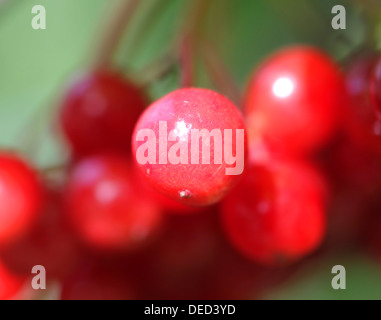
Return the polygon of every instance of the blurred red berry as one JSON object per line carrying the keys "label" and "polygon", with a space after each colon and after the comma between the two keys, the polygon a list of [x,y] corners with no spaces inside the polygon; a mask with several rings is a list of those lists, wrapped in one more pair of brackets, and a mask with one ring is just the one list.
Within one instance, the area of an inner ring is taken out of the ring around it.
{"label": "blurred red berry", "polygon": [[60,123],[67,140],[76,155],[87,155],[94,152],[116,150],[122,152],[130,152],[131,148],[131,135],[135,124],[139,116],[144,109],[146,104],[144,97],[137,87],[124,78],[121,74],[104,70],[99,70],[95,72],[83,75],[79,80],[72,84],[65,96],[60,112]]}
{"label": "blurred red berry", "polygon": [[321,177],[311,166],[306,163],[288,160],[275,160],[264,164],[251,163],[239,185],[222,203],[222,219],[227,235],[239,251],[255,261],[270,265],[274,265],[292,262],[310,253],[319,246],[325,233],[326,222],[325,209],[325,191]]}
{"label": "blurred red berry", "polygon": [[10,268],[11,270],[20,274],[30,275],[32,268],[36,265],[41,265],[45,267],[49,278],[60,278],[70,272],[76,262],[79,255],[79,249],[65,218],[64,211],[64,206],[61,192],[51,188],[45,191],[45,203],[42,208],[40,216],[35,226],[24,236],[11,245],[0,251],[0,256],[4,264]]}
{"label": "blurred red berry", "polygon": [[20,292],[26,282],[26,278],[15,274],[9,269],[0,261],[0,300],[9,300],[15,298],[16,298],[16,294]]}
{"label": "blurred red berry", "polygon": [[146,250],[128,259],[133,264],[133,268],[128,270],[134,275],[134,287],[139,295],[139,299],[173,299],[178,300],[193,299],[244,299],[256,297],[262,291],[270,273],[248,261],[244,259],[233,250],[227,242],[224,235],[220,229],[217,208],[211,208],[209,213],[177,216],[169,215],[160,235],[157,240]]}
{"label": "blurred red berry", "polygon": [[42,200],[42,196],[40,186],[39,179],[36,173],[21,159],[11,154],[1,154],[0,157],[0,246],[8,245],[26,234],[38,218],[39,208]]}
{"label": "blurred red berry", "polygon": [[359,56],[352,60],[346,71],[345,83],[348,97],[347,101],[348,107],[348,132],[351,139],[355,140],[356,143],[362,145],[362,147],[374,149],[376,151],[381,152],[381,122],[377,119],[376,112],[372,104],[371,85],[372,74],[378,57],[375,53],[367,53]]}
{"label": "blurred red berry", "polygon": [[381,121],[381,58],[380,55],[374,63],[372,72],[371,77],[371,81],[369,86],[371,91],[371,99],[379,120]]}
{"label": "blurred red berry", "polygon": [[[166,195],[185,204],[199,206],[212,204],[218,201],[229,192],[243,171],[246,147],[245,124],[239,111],[232,102],[214,91],[204,89],[188,88],[175,91],[152,104],[143,114],[136,125],[133,137],[133,153],[140,169],[143,174],[152,185]],[[142,155],[140,151],[147,147],[154,150],[153,164],[150,160],[144,164],[138,159]],[[236,157],[235,163],[228,163],[226,154],[231,150]],[[145,134],[147,130],[153,130],[155,140],[147,139],[140,134]],[[221,139],[214,138],[207,142],[207,134],[203,129],[207,130],[216,136],[220,135]],[[174,139],[166,144],[167,134],[173,132]],[[202,138],[192,139],[193,134],[198,130]],[[231,142],[225,135],[225,131],[231,133]],[[227,174],[234,167],[236,172]],[[211,148],[203,150],[205,145]],[[203,158],[210,159],[209,164]],[[160,131],[164,131],[165,138]]]}
{"label": "blurred red berry", "polygon": [[124,158],[111,155],[101,155],[88,158],[78,163],[73,169],[69,177],[66,193],[67,208],[70,219],[82,239],[95,248],[107,250],[121,249],[135,245],[146,239],[158,225],[161,219],[161,212],[155,203],[146,197],[135,180],[133,168]]}
{"label": "blurred red berry", "polygon": [[363,144],[356,143],[353,141],[347,141],[337,148],[331,162],[331,169],[336,185],[342,189],[352,189],[357,196],[369,199],[373,197],[378,197],[381,187],[381,155],[376,149],[372,149]]}
{"label": "blurred red berry", "polygon": [[324,144],[332,135],[335,129],[340,111],[343,106],[344,100],[343,80],[338,68],[330,58],[318,50],[310,47],[299,46],[281,50],[265,61],[253,75],[248,86],[245,101],[245,109],[247,117],[249,134],[251,139],[259,134],[264,136],[271,144],[275,144],[284,151],[303,154],[313,151]]}

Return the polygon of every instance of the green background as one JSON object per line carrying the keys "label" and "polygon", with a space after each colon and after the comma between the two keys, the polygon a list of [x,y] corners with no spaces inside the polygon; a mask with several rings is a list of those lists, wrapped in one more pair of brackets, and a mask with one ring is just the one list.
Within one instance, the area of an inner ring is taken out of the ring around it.
{"label": "green background", "polygon": [[[63,163],[67,156],[55,125],[56,107],[68,77],[85,68],[93,52],[113,5],[118,5],[118,0],[10,0],[0,5],[0,146],[24,152],[37,165],[42,168]],[[327,0],[214,0],[206,18],[203,35],[214,44],[233,76],[243,88],[246,80],[254,66],[269,53],[284,45],[295,43],[310,43],[326,49],[337,59],[341,60],[368,40],[369,25],[363,15],[348,1],[334,1],[345,5],[347,9],[347,31],[334,31],[331,27],[333,1]],[[359,255],[334,256],[305,268],[280,287],[268,294],[267,298],[280,299],[381,299],[381,265]],[[143,0],[124,37],[115,62],[123,69],[136,74],[146,65],[165,54],[179,32],[187,10],[188,0]],[[347,291],[336,291],[331,288],[332,268],[336,264],[345,265],[347,272]],[[47,30],[33,30],[31,26],[32,15],[31,8],[37,4],[45,6],[47,13]],[[172,74],[161,80],[150,89],[153,98],[160,97],[177,86],[177,76]],[[211,86],[210,82],[201,71],[197,83],[201,86]]]}

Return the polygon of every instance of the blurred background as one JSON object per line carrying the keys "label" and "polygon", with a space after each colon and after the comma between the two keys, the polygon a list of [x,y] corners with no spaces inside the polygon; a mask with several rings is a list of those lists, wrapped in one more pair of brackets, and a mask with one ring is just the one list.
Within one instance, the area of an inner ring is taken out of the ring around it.
{"label": "blurred background", "polygon": [[[0,146],[4,149],[15,149],[22,152],[41,169],[63,163],[67,160],[68,154],[55,125],[56,107],[68,79],[78,72],[86,68],[113,13],[121,1],[111,0],[0,0]],[[377,39],[381,39],[381,24],[377,23],[381,15],[381,4],[377,1],[287,0],[214,0],[204,13],[199,28],[199,35],[212,45],[234,80],[244,89],[248,76],[259,62],[273,51],[285,45],[296,43],[306,43],[315,45],[327,51],[338,61],[344,61],[354,53],[370,45],[378,47]],[[278,299],[381,299],[381,264],[361,251],[351,250],[345,253],[324,255],[323,259],[315,259],[299,268],[281,284],[267,291],[261,298]],[[142,0],[122,38],[119,49],[115,57],[115,64],[127,74],[139,80],[149,78],[149,65],[153,66],[168,53],[178,37],[187,15],[189,3],[194,0]],[[160,97],[178,87],[178,70],[174,69],[147,87],[152,100]],[[347,29],[336,31],[331,28],[332,8],[333,4],[343,4],[347,10]],[[347,271],[347,290],[334,291],[331,286],[332,275],[331,270],[334,265],[344,265]],[[31,26],[31,10],[34,5],[42,5],[46,7],[47,21],[47,30],[34,30]],[[206,76],[204,68],[200,65],[197,75],[197,86],[214,88],[212,81]]]}

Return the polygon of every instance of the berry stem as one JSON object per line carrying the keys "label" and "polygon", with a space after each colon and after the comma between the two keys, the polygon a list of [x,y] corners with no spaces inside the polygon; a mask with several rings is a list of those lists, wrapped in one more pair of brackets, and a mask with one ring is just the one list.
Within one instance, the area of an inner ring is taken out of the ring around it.
{"label": "berry stem", "polygon": [[193,85],[195,81],[195,53],[197,52],[200,38],[202,38],[203,25],[211,2],[211,0],[194,0],[191,5],[190,9],[185,12],[190,15],[185,21],[184,25],[181,29],[181,35],[179,39],[179,61],[181,70],[180,85],[182,87],[189,87]]}
{"label": "berry stem", "polygon": [[176,59],[172,52],[169,52],[144,67],[135,74],[131,75],[131,78],[135,79],[141,89],[145,89],[153,84],[154,82],[163,78],[170,72],[173,70],[176,64]]}
{"label": "berry stem", "polygon": [[48,175],[54,173],[61,172],[67,169],[67,165],[65,164],[58,164],[54,165],[41,169],[41,173],[43,174],[47,174]]}
{"label": "berry stem", "polygon": [[180,87],[191,87],[194,82],[195,75],[194,64],[194,58],[192,53],[194,50],[194,40],[191,35],[188,35],[183,37],[179,52],[179,61],[181,69],[180,80]]}
{"label": "berry stem", "polygon": [[15,4],[16,6],[19,2],[18,1],[4,0],[0,0],[0,16],[5,15],[8,13],[9,15],[8,11],[14,7]]}
{"label": "berry stem", "polygon": [[129,22],[131,22],[132,17],[136,11],[141,0],[125,0],[120,2],[110,14],[110,20],[108,21],[106,30],[104,32],[98,45],[98,50],[96,50],[96,54],[93,65],[96,68],[101,68],[110,67],[112,60],[117,49],[119,45],[123,34]]}
{"label": "berry stem", "polygon": [[237,106],[241,106],[242,100],[241,93],[237,84],[235,80],[227,69],[216,50],[209,42],[204,41],[201,46],[202,56],[205,65],[208,71],[209,75],[214,82],[216,86],[232,100]]}
{"label": "berry stem", "polygon": [[[53,94],[41,103],[41,107],[34,111],[26,121],[22,129],[15,137],[15,145],[19,146],[17,150],[34,162],[38,162],[39,157],[44,143],[47,136],[52,134],[52,127],[49,125],[55,117],[55,109],[51,107],[57,105],[60,97],[55,92],[59,92],[58,88],[53,90]],[[65,157],[65,155],[60,155],[61,159]],[[26,130],[30,128],[35,128],[32,130]]]}

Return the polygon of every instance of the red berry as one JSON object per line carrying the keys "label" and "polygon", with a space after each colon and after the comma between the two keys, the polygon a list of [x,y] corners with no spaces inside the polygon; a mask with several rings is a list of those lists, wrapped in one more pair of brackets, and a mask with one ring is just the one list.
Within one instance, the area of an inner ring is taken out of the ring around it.
{"label": "red berry", "polygon": [[[162,210],[164,212],[171,214],[178,215],[191,214],[195,213],[202,212],[209,209],[209,207],[197,207],[186,205],[164,195],[151,186],[141,174],[140,172],[136,172],[137,180],[139,184],[139,188],[142,188],[147,198],[153,199]],[[138,171],[135,165],[134,170]]]}
{"label": "red berry", "polygon": [[166,227],[163,231],[163,235],[158,240],[155,245],[153,264],[157,267],[160,274],[170,272],[173,277],[176,273],[183,274],[186,272],[192,272],[205,266],[213,257],[213,255],[220,243],[220,234],[218,231],[218,222],[215,215],[216,211],[214,208],[209,210],[208,214],[196,214],[188,216],[169,216]]}
{"label": "red berry", "polygon": [[138,243],[147,238],[159,223],[161,215],[155,203],[146,197],[143,191],[138,188],[133,172],[133,168],[124,158],[108,155],[101,155],[88,158],[77,164],[70,175],[67,188],[67,207],[72,223],[84,241],[96,248],[108,250],[125,248]]}
{"label": "red berry", "polygon": [[168,220],[156,242],[146,250],[127,259],[134,264],[129,270],[134,276],[134,288],[139,294],[139,299],[178,299],[245,299],[259,293],[263,288],[263,284],[266,280],[263,268],[259,268],[243,258],[234,251],[226,241],[218,222],[218,216],[214,207],[206,214],[199,214],[180,216],[168,216]]}
{"label": "red berry", "polygon": [[7,245],[25,235],[29,230],[38,217],[38,212],[42,198],[41,193],[38,176],[25,162],[13,155],[7,154],[1,154],[0,157],[0,246]]}
{"label": "red berry", "polygon": [[96,72],[84,75],[71,86],[66,94],[63,104],[61,108],[60,120],[62,128],[67,140],[75,153],[80,155],[103,151],[116,150],[130,152],[131,136],[134,126],[140,114],[144,109],[146,105],[145,100],[141,93],[133,84],[129,82],[120,74],[104,70],[98,70]]}
{"label": "red berry", "polygon": [[[378,56],[372,52],[367,54],[362,54],[351,62],[347,69],[345,81],[347,94],[348,96],[349,114],[347,123],[348,131],[350,138],[355,140],[364,147],[367,147],[375,150],[381,151],[381,123],[377,118],[375,110],[372,104],[372,97],[370,87],[371,83],[375,84],[375,80],[371,81],[375,66]],[[374,91],[373,97],[377,97],[377,91],[376,87],[372,87]]]}
{"label": "red berry", "polygon": [[373,106],[379,120],[380,122],[381,120],[381,57],[379,56],[377,57],[373,56],[374,60],[373,61],[373,66],[372,64],[373,69],[371,75],[371,81],[369,86],[371,94],[371,100],[373,104]]}
{"label": "red berry", "polygon": [[251,163],[239,185],[222,203],[223,222],[228,236],[234,245],[245,255],[255,261],[271,265],[294,261],[313,251],[321,243],[325,230],[324,191],[321,179],[317,172],[307,164],[289,160],[280,162],[274,160],[265,165]]}
{"label": "red berry", "polygon": [[19,276],[13,273],[0,261],[0,300],[9,300],[15,298],[15,295],[20,292],[24,285],[27,278]]}
{"label": "red berry", "polygon": [[[133,152],[139,168],[143,174],[154,187],[166,195],[185,204],[200,206],[215,203],[228,193],[236,182],[238,176],[243,172],[246,147],[245,125],[239,110],[227,99],[218,93],[204,89],[188,88],[175,91],[152,104],[143,114],[136,125],[133,137]],[[208,133],[215,134],[217,139],[211,138],[209,145],[206,138]],[[229,154],[232,150],[237,159],[232,159]],[[167,141],[168,134],[172,137],[174,141]],[[211,150],[206,149],[203,153],[204,146],[209,146]],[[198,133],[204,138],[199,140]]]}
{"label": "red berry", "polygon": [[299,153],[304,153],[313,151],[327,141],[331,136],[336,126],[338,115],[343,102],[343,87],[342,78],[337,67],[328,56],[316,49],[299,46],[285,49],[277,53],[263,63],[261,67],[254,73],[248,87],[245,103],[250,139],[261,133],[271,144],[275,143],[284,150]]}
{"label": "red berry", "polygon": [[46,269],[49,277],[61,277],[70,272],[77,260],[79,253],[78,247],[65,218],[61,191],[50,189],[46,191],[46,201],[41,211],[41,215],[35,226],[23,237],[11,245],[3,249],[0,253],[1,258],[4,264],[10,268],[11,270],[20,274],[30,275],[33,266],[38,265],[43,265]]}
{"label": "red berry", "polygon": [[368,148],[367,145],[356,143],[347,140],[347,141],[337,148],[330,164],[333,177],[340,190],[351,189],[358,197],[362,197],[364,199],[378,198],[381,188],[381,158],[376,149]]}

